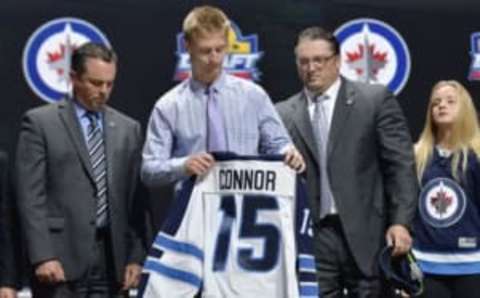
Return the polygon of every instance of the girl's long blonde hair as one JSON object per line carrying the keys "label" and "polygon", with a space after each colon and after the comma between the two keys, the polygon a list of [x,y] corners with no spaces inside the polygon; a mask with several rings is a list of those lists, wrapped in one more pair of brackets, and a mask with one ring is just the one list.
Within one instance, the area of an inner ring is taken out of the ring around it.
{"label": "girl's long blonde hair", "polygon": [[457,81],[452,80],[438,81],[432,88],[426,118],[425,125],[418,141],[415,145],[415,155],[418,179],[421,180],[425,169],[433,154],[433,149],[436,144],[436,139],[437,129],[432,116],[434,93],[442,87],[449,86],[455,89],[459,105],[458,115],[452,127],[451,137],[449,143],[453,152],[451,167],[453,176],[457,181],[460,179],[458,171],[460,161],[462,161],[461,169],[464,174],[467,167],[468,154],[471,149],[478,158],[480,155],[480,132],[476,110],[472,100],[471,96],[464,86]]}

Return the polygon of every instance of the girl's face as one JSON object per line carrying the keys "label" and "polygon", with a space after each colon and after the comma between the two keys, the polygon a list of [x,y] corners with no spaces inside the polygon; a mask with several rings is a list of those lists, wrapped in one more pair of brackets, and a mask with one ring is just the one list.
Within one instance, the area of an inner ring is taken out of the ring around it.
{"label": "girl's face", "polygon": [[454,123],[459,115],[460,108],[460,104],[456,89],[454,87],[447,85],[440,87],[434,91],[432,98],[432,119],[434,123],[437,128],[442,128],[451,127]]}

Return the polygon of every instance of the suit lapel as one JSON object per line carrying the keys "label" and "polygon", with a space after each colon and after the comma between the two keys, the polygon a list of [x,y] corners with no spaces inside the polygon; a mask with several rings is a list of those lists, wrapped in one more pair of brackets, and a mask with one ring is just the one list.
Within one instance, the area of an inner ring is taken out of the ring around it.
{"label": "suit lapel", "polygon": [[77,117],[72,99],[66,99],[59,104],[59,113],[67,132],[70,137],[81,162],[83,166],[91,178],[93,183],[95,183],[91,164],[85,139],[79,122]]}
{"label": "suit lapel", "polygon": [[307,146],[306,146],[312,153],[318,165],[319,159],[317,145],[315,139],[313,129],[308,111],[307,98],[302,91],[295,100],[294,104],[293,119],[296,126],[301,137]]}
{"label": "suit lapel", "polygon": [[[114,175],[114,149],[116,146],[116,141],[118,137],[118,133],[117,124],[110,108],[106,106],[103,119],[103,127],[105,147],[105,154],[107,169],[107,180],[108,192],[111,192],[113,189],[113,183],[112,183]],[[114,203],[109,198],[110,213],[115,208]],[[115,196],[108,196],[111,198]]]}
{"label": "suit lapel", "polygon": [[346,80],[342,79],[342,84],[339,91],[337,100],[335,104],[333,118],[330,126],[328,148],[328,156],[330,156],[334,149],[341,135],[342,130],[350,114],[351,110],[355,103],[355,96],[354,91]]}

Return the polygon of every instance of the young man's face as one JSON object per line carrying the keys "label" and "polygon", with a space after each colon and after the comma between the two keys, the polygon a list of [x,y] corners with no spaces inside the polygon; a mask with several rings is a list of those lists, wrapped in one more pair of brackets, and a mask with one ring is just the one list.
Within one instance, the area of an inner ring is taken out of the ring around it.
{"label": "young man's face", "polygon": [[113,62],[106,62],[100,59],[94,58],[88,58],[85,63],[85,71],[82,75],[74,72],[71,73],[71,79],[75,97],[87,110],[94,111],[98,111],[102,110],[108,101],[112,90],[114,81],[116,74],[116,64]]}
{"label": "young man's face", "polygon": [[186,41],[186,46],[190,56],[192,68],[192,74],[195,79],[203,83],[208,84],[212,83],[220,74],[223,67],[223,63],[226,53],[228,44],[227,37],[224,31],[216,31],[218,32],[205,33],[200,36],[193,37],[190,41]]}

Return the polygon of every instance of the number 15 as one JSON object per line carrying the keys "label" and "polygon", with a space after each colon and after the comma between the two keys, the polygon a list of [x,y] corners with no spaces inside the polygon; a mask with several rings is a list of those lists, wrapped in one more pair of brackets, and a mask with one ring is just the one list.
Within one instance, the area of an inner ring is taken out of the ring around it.
{"label": "number 15", "polygon": [[238,238],[240,239],[255,238],[263,240],[264,245],[263,250],[263,256],[259,258],[253,257],[253,248],[238,248],[238,265],[247,271],[268,271],[275,267],[278,258],[281,235],[279,230],[274,224],[262,223],[257,223],[257,217],[261,211],[273,211],[279,209],[278,203],[275,197],[246,195],[243,199],[241,218],[237,218],[237,208],[234,195],[230,195],[221,197],[220,209],[223,213],[222,221],[218,233],[214,254],[213,271],[224,271],[230,250],[230,242],[232,231],[232,225],[235,220],[239,220],[240,228]]}

